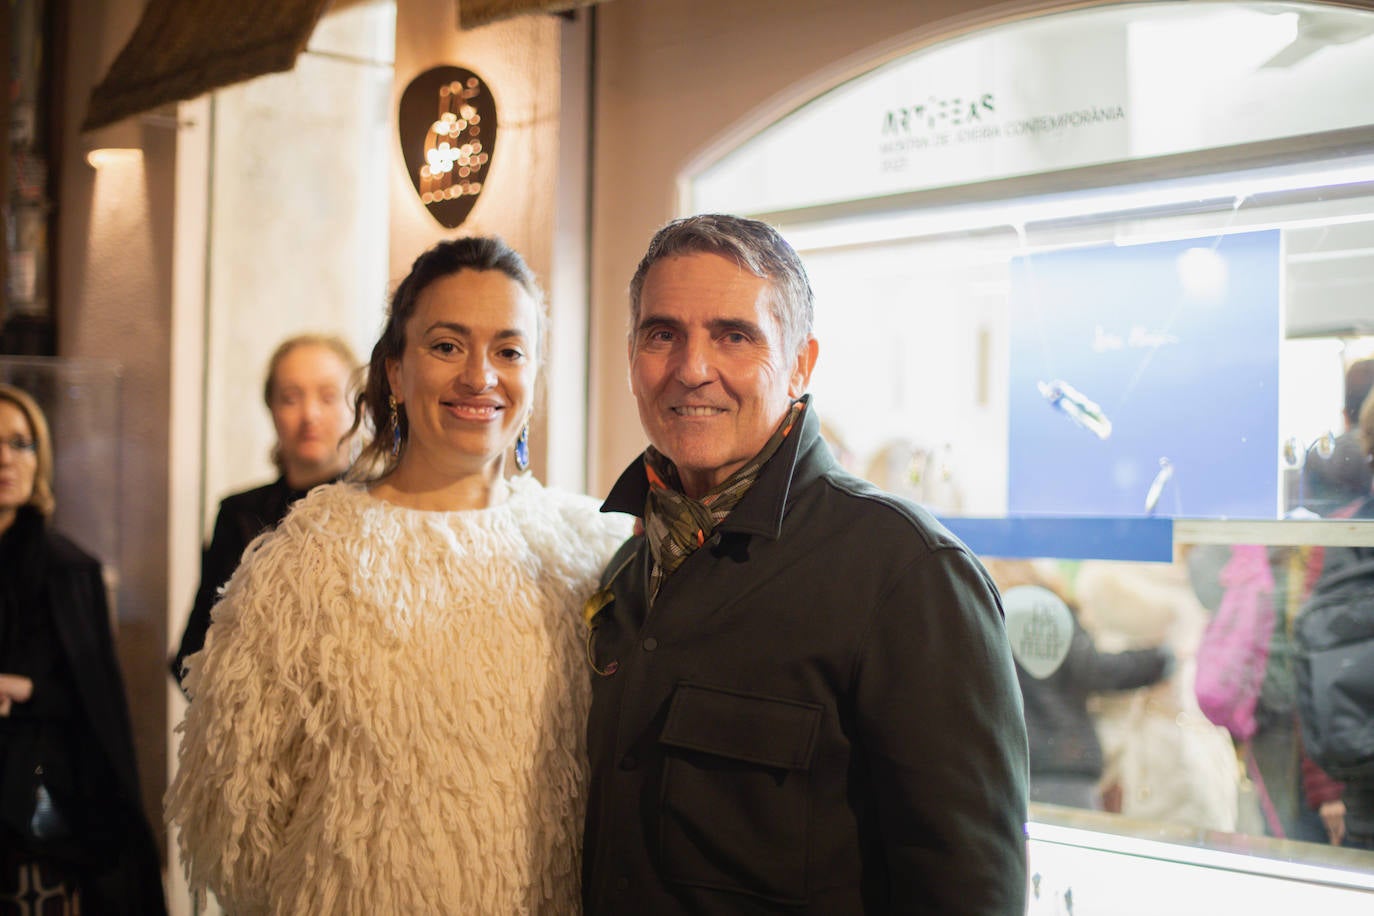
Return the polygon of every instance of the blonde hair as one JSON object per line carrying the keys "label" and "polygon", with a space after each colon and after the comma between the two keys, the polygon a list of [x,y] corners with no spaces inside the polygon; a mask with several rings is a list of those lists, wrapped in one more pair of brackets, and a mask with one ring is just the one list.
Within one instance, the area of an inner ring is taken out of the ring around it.
{"label": "blonde hair", "polygon": [[342,338],[335,335],[316,333],[305,333],[288,338],[278,345],[269,360],[267,373],[264,383],[264,403],[271,409],[276,392],[276,374],[282,360],[295,349],[307,346],[318,346],[329,350],[339,357],[351,374],[357,367],[358,362],[354,352]]}
{"label": "blonde hair", "polygon": [[33,507],[45,518],[50,518],[55,508],[55,500],[52,489],[53,469],[54,460],[50,432],[45,416],[38,404],[26,391],[0,382],[0,400],[12,404],[24,414],[34,439],[37,464],[33,489],[25,504]]}

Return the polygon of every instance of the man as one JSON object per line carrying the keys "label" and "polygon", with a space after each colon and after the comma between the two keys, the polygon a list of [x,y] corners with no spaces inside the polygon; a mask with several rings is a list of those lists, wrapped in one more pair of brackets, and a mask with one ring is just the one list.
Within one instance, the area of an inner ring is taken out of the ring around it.
{"label": "man", "polygon": [[1350,364],[1344,378],[1345,399],[1343,414],[1346,429],[1335,439],[1330,454],[1324,457],[1318,448],[1309,447],[1301,471],[1300,504],[1319,515],[1326,516],[1337,510],[1369,495],[1374,474],[1359,438],[1359,420],[1361,407],[1374,384],[1374,359],[1363,359]]}
{"label": "man", "polygon": [[932,913],[1020,914],[1025,903],[1026,734],[997,594],[982,566],[925,511],[843,472],[819,437],[819,418],[804,394],[819,348],[811,333],[813,298],[802,264],[791,247],[765,223],[728,216],[697,216],[671,223],[656,235],[631,284],[630,380],[651,447],[621,476],[602,509],[641,515],[645,533],[632,538],[611,562],[594,602],[588,655],[595,671],[588,735],[592,777],[584,849],[584,901],[587,914]]}

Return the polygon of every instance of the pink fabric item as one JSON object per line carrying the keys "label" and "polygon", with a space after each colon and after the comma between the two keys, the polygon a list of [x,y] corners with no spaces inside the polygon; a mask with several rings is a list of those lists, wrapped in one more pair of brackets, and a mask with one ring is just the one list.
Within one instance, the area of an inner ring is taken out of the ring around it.
{"label": "pink fabric item", "polygon": [[1235,545],[1219,577],[1225,590],[1219,609],[1207,627],[1198,647],[1195,691],[1200,709],[1210,721],[1227,729],[1237,741],[1246,741],[1258,730],[1255,714],[1275,624],[1274,585],[1267,549],[1261,545]]}

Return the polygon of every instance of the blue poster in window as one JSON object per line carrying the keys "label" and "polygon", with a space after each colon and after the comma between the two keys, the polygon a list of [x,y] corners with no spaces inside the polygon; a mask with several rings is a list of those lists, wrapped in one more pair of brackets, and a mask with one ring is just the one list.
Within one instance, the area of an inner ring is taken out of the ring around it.
{"label": "blue poster in window", "polygon": [[1011,265],[1010,385],[1008,514],[1274,518],[1278,510],[1278,392],[1280,329],[1280,240],[1278,230],[1157,243],[1067,250],[1016,258]]}

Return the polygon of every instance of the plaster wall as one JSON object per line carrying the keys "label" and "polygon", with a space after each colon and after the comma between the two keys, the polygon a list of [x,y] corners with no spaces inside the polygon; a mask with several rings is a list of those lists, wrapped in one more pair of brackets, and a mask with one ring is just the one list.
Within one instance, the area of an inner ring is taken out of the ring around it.
{"label": "plaster wall", "polygon": [[[208,536],[222,497],[269,481],[279,475],[269,456],[277,438],[261,393],[268,360],[280,341],[294,334],[312,332],[340,335],[364,361],[383,318],[386,296],[387,195],[385,181],[392,117],[390,110],[393,4],[384,1],[353,4],[325,14],[292,71],[270,74],[211,93],[207,108],[209,132],[204,320],[205,364],[202,531]],[[194,596],[193,590],[173,613],[176,639]]]}
{"label": "plaster wall", "polygon": [[[56,306],[59,330],[58,355],[118,362],[121,374],[116,466],[111,469],[117,495],[118,547],[101,558],[117,572],[117,640],[132,716],[145,809],[160,834],[162,794],[166,771],[166,630],[168,473],[173,205],[175,138],[173,130],[126,121],[130,140],[140,145],[143,153],[96,171],[83,158],[95,139],[78,132],[90,91],[132,31],[143,6],[139,0],[72,0],[68,41],[65,74],[61,176]],[[75,515],[64,516],[63,528],[83,544],[82,495],[75,480],[56,495]]]}

